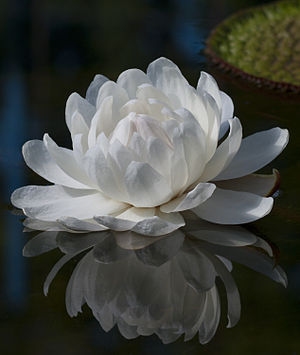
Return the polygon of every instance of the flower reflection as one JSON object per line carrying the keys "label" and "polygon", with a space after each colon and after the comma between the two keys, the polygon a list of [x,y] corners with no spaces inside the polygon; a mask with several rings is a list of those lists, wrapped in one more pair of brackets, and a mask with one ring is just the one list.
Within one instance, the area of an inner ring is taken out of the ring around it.
{"label": "flower reflection", "polygon": [[239,321],[241,308],[238,288],[231,274],[233,261],[243,264],[286,286],[287,282],[286,275],[280,267],[275,265],[272,248],[266,241],[239,227],[223,227],[196,220],[188,224],[185,230],[178,230],[166,236],[154,237],[141,236],[132,232],[118,232],[108,231],[85,234],[78,234],[63,232],[43,232],[28,242],[24,248],[24,256],[34,256],[58,247],[65,255],[54,265],[44,284],[44,291],[47,295],[50,284],[61,267],[74,256],[87,251],[78,263],[69,280],[66,292],[66,307],[71,318],[82,311],[82,307],[86,302],[104,330],[108,331],[117,325],[122,335],[128,339],[155,334],[165,343],[173,342],[183,334],[185,342],[198,334],[200,343],[205,344],[213,338],[219,324],[221,311],[220,295],[215,279],[220,278],[224,284],[227,297],[227,305],[228,327],[233,327]]}

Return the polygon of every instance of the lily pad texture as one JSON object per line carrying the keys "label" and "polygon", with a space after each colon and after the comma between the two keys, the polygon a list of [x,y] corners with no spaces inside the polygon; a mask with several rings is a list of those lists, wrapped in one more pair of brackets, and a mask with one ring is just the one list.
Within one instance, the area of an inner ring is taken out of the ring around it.
{"label": "lily pad texture", "polygon": [[207,44],[206,53],[212,58],[213,62],[221,67],[234,73],[239,76],[260,86],[267,86],[273,89],[300,93],[300,0],[287,0],[244,10],[237,13],[225,20],[214,29],[209,38]]}

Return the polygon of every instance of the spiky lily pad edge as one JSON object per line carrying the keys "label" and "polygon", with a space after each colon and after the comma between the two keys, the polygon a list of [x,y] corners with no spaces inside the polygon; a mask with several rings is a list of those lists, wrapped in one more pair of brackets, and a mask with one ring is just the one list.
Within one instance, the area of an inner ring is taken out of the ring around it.
{"label": "spiky lily pad edge", "polygon": [[281,0],[270,4],[264,4],[257,6],[241,10],[235,13],[218,24],[211,32],[206,42],[206,47],[204,51],[206,55],[210,58],[211,62],[223,71],[228,72],[241,79],[256,86],[284,93],[300,95],[300,86],[286,82],[282,81],[276,81],[266,78],[258,76],[248,73],[241,69],[231,64],[219,56],[214,49],[213,43],[216,37],[218,37],[220,32],[227,28],[230,24],[232,22],[239,18],[247,17],[257,10],[275,6],[279,4],[283,4],[286,2]]}

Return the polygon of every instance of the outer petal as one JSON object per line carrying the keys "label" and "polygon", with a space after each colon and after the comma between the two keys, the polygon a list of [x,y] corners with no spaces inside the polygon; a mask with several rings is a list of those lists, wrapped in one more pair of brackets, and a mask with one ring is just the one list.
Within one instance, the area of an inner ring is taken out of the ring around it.
{"label": "outer petal", "polygon": [[155,213],[156,212],[154,208],[134,208],[134,207],[127,210],[121,214],[116,217],[108,216],[99,216],[93,217],[97,222],[113,230],[118,231],[122,231],[131,230],[137,233],[144,234],[142,235],[157,236],[162,235],[170,233],[179,228],[183,226],[185,223],[182,217],[179,213],[173,213],[167,214],[159,212]]}
{"label": "outer petal", "polygon": [[196,207],[208,199],[213,193],[216,188],[214,184],[206,183],[199,183],[193,190],[179,197],[174,199],[160,207],[161,211],[166,213],[183,211],[189,209]]}
{"label": "outer petal", "polygon": [[106,230],[107,228],[104,227],[95,222],[93,219],[85,220],[81,220],[76,218],[70,217],[63,217],[58,220],[60,224],[61,224],[70,230],[74,232],[89,232],[89,231],[93,232]]}
{"label": "outer petal", "polygon": [[97,74],[89,86],[86,93],[86,99],[88,102],[94,106],[96,106],[96,104],[98,93],[100,88],[105,82],[109,80],[108,78],[103,75],[101,75]]}
{"label": "outer petal", "polygon": [[206,92],[212,96],[216,102],[220,110],[222,107],[222,102],[219,88],[214,78],[209,74],[205,72],[201,72],[197,87],[197,90],[200,95],[202,95],[204,91],[205,92]]}
{"label": "outer petal", "polygon": [[107,198],[99,192],[93,190],[90,191],[65,188],[61,186],[53,185],[55,186],[25,186],[14,191],[11,198],[13,204],[17,207],[22,208],[27,216],[45,221],[56,221],[56,220],[66,216],[81,219],[86,219],[93,218],[93,215],[115,213],[126,207],[126,205],[116,201]]}
{"label": "outer petal", "polygon": [[286,146],[289,138],[288,130],[277,127],[269,130],[256,133],[243,139],[239,150],[231,162],[214,180],[216,181],[236,178],[244,176],[256,171],[269,163],[279,155]]}
{"label": "outer petal", "polygon": [[224,189],[232,190],[237,191],[241,191],[253,193],[262,196],[270,196],[279,189],[280,177],[279,172],[275,169],[273,169],[273,174],[268,175],[258,174],[251,174],[240,178],[220,181],[216,183],[217,187]]}
{"label": "outer petal", "polygon": [[219,134],[219,139],[221,139],[225,134],[229,128],[229,124],[228,120],[233,118],[234,108],[233,102],[231,98],[225,93],[221,91],[220,92],[222,105],[221,112],[222,112],[220,129]]}
{"label": "outer petal", "polygon": [[25,143],[23,146],[22,150],[25,162],[29,167],[39,175],[49,181],[58,184],[74,188],[87,189],[92,188],[74,179],[63,171],[57,164],[53,158],[52,158],[44,144],[43,141],[37,140],[33,140]]}
{"label": "outer petal", "polygon": [[256,195],[251,193],[227,190],[217,188],[213,194],[209,199],[199,206],[192,210],[201,218],[214,223],[225,224],[239,224],[251,222],[263,217],[271,211],[273,204],[273,200],[271,197],[267,198]]}
{"label": "outer petal", "polygon": [[210,181],[220,173],[231,161],[234,157],[238,150],[239,150],[242,138],[242,127],[238,118],[235,118],[229,122],[230,126],[230,131],[229,135],[216,150],[211,160],[208,162],[200,179],[202,181]]}
{"label": "outer petal", "polygon": [[43,139],[46,147],[49,153],[59,167],[67,174],[75,179],[91,188],[95,188],[96,186],[77,162],[73,151],[65,148],[60,147],[50,138],[48,134],[45,134]]}

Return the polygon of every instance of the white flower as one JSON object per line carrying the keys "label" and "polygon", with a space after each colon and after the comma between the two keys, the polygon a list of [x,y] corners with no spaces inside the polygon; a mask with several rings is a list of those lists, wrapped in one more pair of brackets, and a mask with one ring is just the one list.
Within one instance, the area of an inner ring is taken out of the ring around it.
{"label": "white flower", "polygon": [[[286,146],[288,139],[288,131],[276,127],[242,139],[242,129],[239,119],[233,116],[233,105],[231,99],[219,89],[215,81],[209,74],[202,72],[196,89],[190,86],[175,64],[163,57],[149,64],[146,74],[139,69],[130,69],[121,74],[116,83],[100,75],[96,76],[87,91],[86,100],[74,92],[69,98],[66,105],[66,122],[72,137],[73,149],[60,148],[46,133],[43,140],[28,141],[23,148],[24,159],[29,167],[41,176],[55,184],[50,186],[25,186],[15,191],[12,196],[12,203],[23,210],[37,229],[66,229],[74,231],[112,229],[119,231],[129,230],[148,235],[162,235],[177,229],[185,224],[181,211],[191,210],[201,218],[215,223],[226,224],[237,224],[251,222],[266,215],[272,209],[273,199],[266,196],[276,182],[276,174],[265,176],[251,174],[273,160]],[[229,127],[228,136],[223,137]]]}

